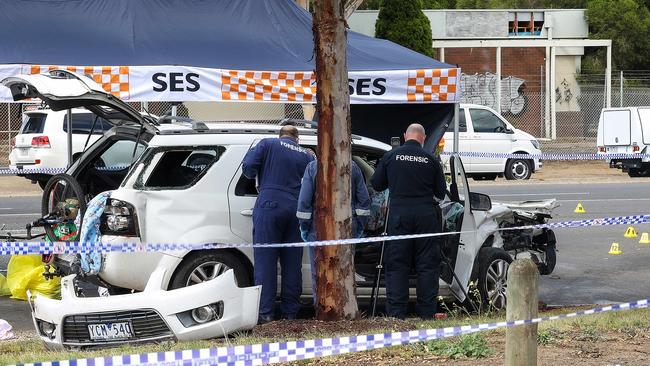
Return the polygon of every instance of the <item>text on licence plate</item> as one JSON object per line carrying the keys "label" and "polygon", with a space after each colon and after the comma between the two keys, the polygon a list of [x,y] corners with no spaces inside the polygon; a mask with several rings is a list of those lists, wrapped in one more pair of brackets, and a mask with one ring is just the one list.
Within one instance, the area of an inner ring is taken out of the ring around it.
{"label": "text on licence plate", "polygon": [[116,322],[115,323],[89,324],[88,327],[89,332],[91,340],[103,340],[124,339],[128,339],[133,337],[132,327],[130,322]]}

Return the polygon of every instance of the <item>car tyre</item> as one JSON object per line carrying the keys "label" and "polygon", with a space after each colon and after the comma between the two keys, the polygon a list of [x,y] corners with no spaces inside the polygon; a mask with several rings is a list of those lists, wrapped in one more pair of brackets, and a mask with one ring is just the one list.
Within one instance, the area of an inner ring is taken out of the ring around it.
{"label": "car tyre", "polygon": [[[76,198],[79,204],[78,208],[80,219],[80,223],[77,229],[77,234],[81,229],[81,223],[87,207],[83,190],[75,178],[70,175],[64,173],[55,175],[48,181],[44,188],[41,205],[41,212],[43,216],[51,214],[50,203],[51,205],[50,198],[56,199],[56,197],[51,197],[52,194],[59,195],[52,190],[58,189],[59,185],[64,186],[59,198],[57,200],[58,202],[62,198]],[[62,240],[54,234],[55,225],[45,224],[44,227],[47,236],[52,242]],[[77,236],[68,238],[67,241],[75,241],[78,237],[78,233]]]}
{"label": "car tyre", "polygon": [[550,275],[553,271],[555,267],[557,254],[556,253],[556,248],[555,244],[547,244],[546,249],[546,259],[544,263],[538,264],[538,269],[541,275]]}
{"label": "car tyre", "polygon": [[247,267],[237,255],[229,251],[218,250],[216,251],[198,251],[188,254],[179,265],[176,270],[170,281],[169,288],[171,290],[189,286],[215,278],[227,271],[229,269],[233,269],[236,281],[239,287],[247,287],[252,285],[252,275]]}
{"label": "car tyre", "polygon": [[506,164],[506,167],[504,173],[505,178],[509,180],[526,180],[530,178],[532,174],[532,169],[530,161],[522,159],[509,159]]}
{"label": "car tyre", "polygon": [[507,281],[507,271],[509,266],[512,261],[512,257],[501,248],[484,248],[479,251],[478,263],[479,271],[477,281],[477,285],[480,296],[485,309],[488,309],[500,311],[506,308],[507,301],[506,297]]}

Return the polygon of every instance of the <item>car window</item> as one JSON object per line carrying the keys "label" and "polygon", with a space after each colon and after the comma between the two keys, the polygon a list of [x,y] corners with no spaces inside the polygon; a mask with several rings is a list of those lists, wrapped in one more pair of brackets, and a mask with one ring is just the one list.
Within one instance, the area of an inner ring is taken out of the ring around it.
{"label": "car window", "polygon": [[[91,130],[93,123],[95,119],[96,115],[91,113],[73,113],[71,122],[72,126],[72,134],[88,134]],[[113,126],[108,121],[100,117],[98,117],[93,130],[93,134],[102,134],[109,129]],[[63,129],[67,134],[67,114],[64,120],[63,125]]]}
{"label": "car window", "polygon": [[[465,113],[464,109],[460,109],[459,114],[459,132],[467,132],[467,127],[466,122]],[[446,131],[447,132],[454,132],[454,121],[453,118]]]}
{"label": "car window", "polygon": [[128,168],[142,153],[146,147],[141,141],[136,147],[136,142],[132,140],[118,140],[101,154],[95,161],[94,166],[97,168],[121,169]]}
{"label": "car window", "polygon": [[23,134],[32,134],[43,133],[44,129],[44,125],[47,115],[45,114],[25,114],[23,121],[23,126],[21,130]]}
{"label": "car window", "polygon": [[179,189],[186,188],[193,185],[201,178],[211,165],[218,161],[225,150],[223,146],[216,146],[212,147],[194,147],[188,148],[168,147],[152,149],[147,157],[143,157],[143,164],[148,165],[142,172],[138,180],[135,184],[136,188],[167,189]]}
{"label": "car window", "polygon": [[470,109],[470,114],[472,121],[474,132],[493,133],[502,133],[506,131],[507,127],[505,123],[498,117],[494,114],[488,110],[482,109]]}

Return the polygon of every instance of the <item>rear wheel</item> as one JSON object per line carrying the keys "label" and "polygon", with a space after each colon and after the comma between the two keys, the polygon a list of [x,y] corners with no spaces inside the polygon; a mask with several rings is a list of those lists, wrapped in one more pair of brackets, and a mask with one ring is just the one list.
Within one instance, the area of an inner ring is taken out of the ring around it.
{"label": "rear wheel", "polygon": [[169,289],[176,289],[193,285],[207,281],[216,278],[231,268],[234,272],[235,277],[238,287],[250,287],[252,283],[252,275],[246,265],[236,255],[228,251],[197,251],[187,255],[176,270],[169,284]]}
{"label": "rear wheel", "polygon": [[[74,241],[78,239],[82,220],[86,209],[86,204],[84,194],[82,189],[78,182],[71,176],[67,174],[57,174],[50,179],[45,186],[41,206],[44,219],[44,227],[47,237],[52,241]],[[79,228],[73,223],[78,215],[80,219]]]}
{"label": "rear wheel", "polygon": [[507,273],[509,266],[512,261],[512,257],[501,248],[484,248],[479,251],[479,269],[477,285],[483,303],[485,308],[499,311],[506,309],[507,300],[506,296],[507,282]]}
{"label": "rear wheel", "polygon": [[504,173],[505,178],[509,180],[526,180],[530,178],[532,174],[532,169],[530,161],[522,159],[509,159],[506,164],[506,167]]}

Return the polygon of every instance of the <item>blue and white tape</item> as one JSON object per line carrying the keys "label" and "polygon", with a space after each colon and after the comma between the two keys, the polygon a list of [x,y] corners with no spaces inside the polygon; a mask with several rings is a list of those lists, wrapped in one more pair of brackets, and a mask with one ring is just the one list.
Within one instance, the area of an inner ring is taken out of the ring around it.
{"label": "blue and white tape", "polygon": [[[345,245],[434,237],[459,234],[472,231],[457,231],[453,232],[414,234],[347,239],[288,243],[156,243],[102,243],[98,244],[77,242],[0,242],[0,255],[5,255],[83,253],[98,252],[102,253],[117,252],[125,253],[142,252],[185,251],[227,248],[242,248],[261,247],[265,248]],[[540,228],[564,228],[638,224],[650,222],[650,215],[632,215],[630,216],[623,216],[559,222],[525,226],[503,228],[497,229],[503,231],[518,230]]]}
{"label": "blue and white tape", "polygon": [[[67,172],[67,168],[26,168],[20,169],[2,168],[0,171],[0,176],[25,175],[41,174],[48,175],[54,175]],[[130,168],[130,165],[114,165],[116,166],[100,167],[93,168],[98,171],[118,171]]]}
{"label": "blue and white tape", "polygon": [[[458,152],[457,155],[464,157],[492,158],[505,159],[528,159],[551,160],[600,160],[623,159],[646,159],[650,158],[650,154],[640,153],[605,153],[601,154],[595,153],[543,153],[539,154],[501,153],[474,152],[466,151],[464,152]],[[441,155],[446,156],[454,155],[454,153],[448,152],[442,152]]]}
{"label": "blue and white tape", "polygon": [[260,365],[310,359],[318,357],[331,356],[427,341],[490,330],[533,324],[594,314],[648,307],[649,298],[637,301],[601,307],[553,316],[522,320],[508,321],[412,331],[351,336],[283,342],[178,351],[124,355],[82,359],[31,363],[23,366],[70,366],[93,365],[117,366],[136,365],[162,366],[175,365],[208,365],[223,366]]}

